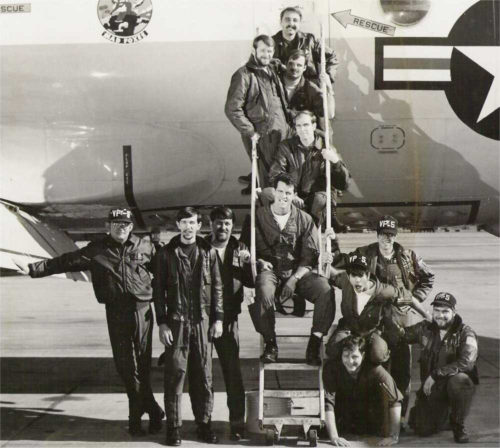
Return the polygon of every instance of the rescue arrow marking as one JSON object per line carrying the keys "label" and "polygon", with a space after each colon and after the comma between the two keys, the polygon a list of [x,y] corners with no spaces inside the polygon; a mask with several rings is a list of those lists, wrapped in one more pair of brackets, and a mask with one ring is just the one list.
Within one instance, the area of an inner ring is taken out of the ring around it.
{"label": "rescue arrow marking", "polygon": [[352,15],[351,13],[351,9],[330,14],[345,28],[347,28],[347,25],[352,25],[384,34],[390,36],[394,36],[396,29],[396,27],[385,24],[368,19]]}

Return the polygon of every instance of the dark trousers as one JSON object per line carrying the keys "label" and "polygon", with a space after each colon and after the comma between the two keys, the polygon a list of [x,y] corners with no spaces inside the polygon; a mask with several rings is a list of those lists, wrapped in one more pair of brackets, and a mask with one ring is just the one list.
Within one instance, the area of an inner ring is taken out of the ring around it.
{"label": "dark trousers", "polygon": [[422,390],[418,391],[416,404],[410,413],[410,424],[415,427],[417,434],[423,436],[430,435],[439,431],[444,427],[449,414],[451,424],[464,425],[465,420],[469,413],[473,395],[475,390],[474,384],[468,375],[464,373],[459,373],[448,378],[438,379],[431,389],[431,393],[428,397],[424,395]]}
{"label": "dark trousers", "polygon": [[222,336],[214,341],[214,345],[218,355],[224,378],[227,395],[227,404],[229,411],[229,419],[231,424],[243,424],[245,415],[245,392],[242,377],[239,356],[239,344],[238,317],[232,319],[224,319]]}
{"label": "dark trousers", "polygon": [[[305,299],[314,304],[312,332],[319,332],[326,335],[334,320],[335,314],[335,301],[334,290],[330,286],[327,279],[314,273],[309,272],[298,281],[295,292],[300,298]],[[275,337],[275,319],[274,308],[265,306],[265,299],[270,299],[270,303],[274,303],[274,298],[278,287],[282,281],[273,271],[262,271],[257,275],[255,288],[256,292],[255,301],[249,308],[250,314],[256,330],[263,336],[264,340],[268,340]]]}
{"label": "dark trousers", "polygon": [[[290,132],[286,130],[280,131],[274,130],[267,134],[261,135],[257,145],[258,161],[258,170],[260,185],[262,189],[270,186],[269,175],[270,168],[279,143],[288,137]],[[242,136],[242,140],[246,151],[250,159],[252,158],[252,145],[250,137],[246,136]]]}
{"label": "dark trousers", "polygon": [[136,309],[135,304],[125,304],[121,303],[115,305],[107,304],[106,311],[108,329],[116,368],[125,386],[129,401],[129,419],[134,420],[139,420],[144,412],[154,414],[162,412],[153,395],[150,380],[150,376],[152,349],[152,334],[154,323],[153,313],[149,304],[145,304],[142,308]]}
{"label": "dark trousers", "polygon": [[402,410],[401,416],[403,417],[406,415],[411,389],[411,374],[412,362],[411,347],[403,341],[395,345],[390,347],[390,359],[388,365],[388,369],[391,375],[394,379],[400,391],[403,395]]}
{"label": "dark trousers", "polygon": [[165,348],[164,392],[165,406],[168,427],[182,427],[181,403],[185,378],[187,373],[189,385],[189,392],[193,414],[197,423],[208,423],[211,417],[213,406],[212,373],[212,343],[208,340],[209,326],[208,317],[197,323],[174,321],[169,321],[169,327],[172,331],[174,340],[173,344]]}
{"label": "dark trousers", "polygon": [[[411,389],[412,352],[411,347],[402,340],[395,344],[390,344],[391,358],[386,368],[390,373],[396,382],[398,388],[403,395],[402,409],[401,414],[402,418],[406,415]],[[402,308],[392,307],[392,319],[400,326],[404,328],[408,327],[417,323],[418,321],[416,314],[407,307]]]}

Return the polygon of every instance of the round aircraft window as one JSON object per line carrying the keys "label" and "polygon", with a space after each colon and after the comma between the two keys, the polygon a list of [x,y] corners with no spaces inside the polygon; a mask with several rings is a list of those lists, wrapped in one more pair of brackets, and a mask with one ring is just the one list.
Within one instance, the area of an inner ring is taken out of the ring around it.
{"label": "round aircraft window", "polygon": [[431,0],[380,0],[380,3],[384,12],[390,16],[390,20],[396,24],[405,26],[409,25],[413,25],[419,22],[427,13],[430,7]]}

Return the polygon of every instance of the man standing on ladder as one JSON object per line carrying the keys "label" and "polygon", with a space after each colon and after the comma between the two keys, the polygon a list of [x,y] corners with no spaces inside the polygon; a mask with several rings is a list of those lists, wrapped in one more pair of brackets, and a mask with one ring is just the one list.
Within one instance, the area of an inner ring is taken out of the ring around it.
{"label": "man standing on ladder", "polygon": [[[258,35],[253,42],[253,52],[248,62],[233,74],[227,96],[225,107],[225,114],[236,129],[240,132],[246,152],[251,159],[251,150],[253,142],[257,143],[259,175],[262,186],[268,186],[268,172],[278,145],[284,139],[290,135],[290,128],[286,119],[282,87],[281,83],[271,63],[274,52],[274,42],[272,38],[266,35]],[[249,184],[251,180],[250,176],[240,176],[239,181]],[[252,187],[249,186],[242,190],[242,194],[249,195]]]}

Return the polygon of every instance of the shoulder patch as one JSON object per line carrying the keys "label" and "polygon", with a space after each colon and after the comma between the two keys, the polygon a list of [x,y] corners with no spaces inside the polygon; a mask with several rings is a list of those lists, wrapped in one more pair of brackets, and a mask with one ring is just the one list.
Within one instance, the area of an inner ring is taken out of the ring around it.
{"label": "shoulder patch", "polygon": [[473,347],[476,349],[478,348],[477,341],[473,336],[467,336],[465,342],[465,344]]}

